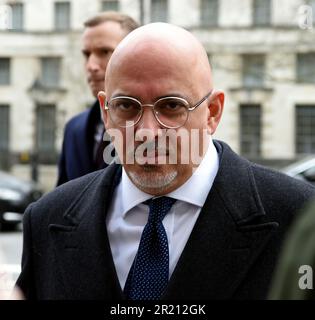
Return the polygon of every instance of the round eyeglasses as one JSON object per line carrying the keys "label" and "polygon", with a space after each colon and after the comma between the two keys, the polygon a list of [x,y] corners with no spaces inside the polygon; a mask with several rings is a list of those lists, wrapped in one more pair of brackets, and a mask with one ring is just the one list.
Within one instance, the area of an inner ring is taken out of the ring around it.
{"label": "round eyeglasses", "polygon": [[151,107],[155,118],[160,125],[166,128],[172,129],[176,129],[182,126],[187,122],[190,112],[194,110],[199,106],[212,94],[212,89],[210,92],[194,105],[192,107],[185,99],[178,97],[164,97],[158,100],[153,104],[144,104],[132,97],[122,96],[118,96],[106,101],[105,108],[109,113],[111,119],[115,125],[123,128],[135,126],[140,120],[142,118],[144,107]]}

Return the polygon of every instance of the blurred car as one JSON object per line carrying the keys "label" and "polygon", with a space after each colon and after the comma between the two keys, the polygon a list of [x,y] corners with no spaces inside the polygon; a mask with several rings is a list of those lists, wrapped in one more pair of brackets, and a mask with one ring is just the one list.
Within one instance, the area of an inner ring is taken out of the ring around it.
{"label": "blurred car", "polygon": [[37,200],[42,196],[43,192],[39,186],[34,182],[29,182],[19,179],[14,176],[4,172],[0,170],[0,230],[6,230],[11,228],[22,220],[22,216],[27,206],[31,203]]}
{"label": "blurred car", "polygon": [[305,181],[315,185],[315,155],[311,155],[313,156],[308,156],[299,161],[293,163],[286,167],[281,170],[284,173],[297,179]]}

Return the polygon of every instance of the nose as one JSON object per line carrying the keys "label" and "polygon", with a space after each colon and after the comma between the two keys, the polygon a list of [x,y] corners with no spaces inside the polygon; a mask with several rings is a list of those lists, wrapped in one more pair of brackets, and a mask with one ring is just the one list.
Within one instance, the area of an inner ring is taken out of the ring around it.
{"label": "nose", "polygon": [[99,70],[100,68],[100,62],[98,58],[93,54],[91,54],[88,59],[86,63],[86,67],[89,72],[95,72]]}
{"label": "nose", "polygon": [[161,129],[162,129],[162,127],[158,122],[155,117],[151,106],[145,106],[144,108],[142,117],[140,121],[137,125],[136,132],[138,132],[138,130],[143,129],[149,130],[153,135],[155,137],[157,137],[159,133],[158,130]]}

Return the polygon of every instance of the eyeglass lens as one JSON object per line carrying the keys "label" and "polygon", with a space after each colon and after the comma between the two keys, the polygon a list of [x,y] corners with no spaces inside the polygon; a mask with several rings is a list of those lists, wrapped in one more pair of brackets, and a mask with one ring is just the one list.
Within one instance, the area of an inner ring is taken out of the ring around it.
{"label": "eyeglass lens", "polygon": [[[163,98],[159,100],[154,104],[154,108],[153,110],[156,118],[163,126],[171,128],[176,128],[184,125],[187,119],[189,110],[188,112],[189,105],[183,100],[179,98]],[[142,114],[142,107],[140,103],[136,100],[129,98],[125,97],[119,98],[121,97],[112,99],[109,110],[112,120],[119,126],[126,127],[127,123],[134,122],[134,123],[138,122]]]}

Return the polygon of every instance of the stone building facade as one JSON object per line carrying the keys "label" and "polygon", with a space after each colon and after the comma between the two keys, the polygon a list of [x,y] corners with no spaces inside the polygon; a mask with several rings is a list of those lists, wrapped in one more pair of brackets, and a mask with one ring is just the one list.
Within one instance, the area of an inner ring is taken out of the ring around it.
{"label": "stone building facade", "polygon": [[56,171],[56,160],[61,147],[64,126],[67,120],[87,107],[93,100],[85,80],[80,44],[83,22],[89,17],[102,10],[118,10],[128,14],[140,22],[163,21],[183,26],[194,33],[206,47],[213,69],[215,87],[226,91],[226,102],[224,116],[215,137],[226,141],[238,152],[251,159],[259,161],[291,161],[306,154],[315,153],[315,0],[309,0],[101,0],[18,0],[0,0],[0,166],[26,178],[34,175],[34,163],[38,164],[39,179],[47,190],[54,186]]}

